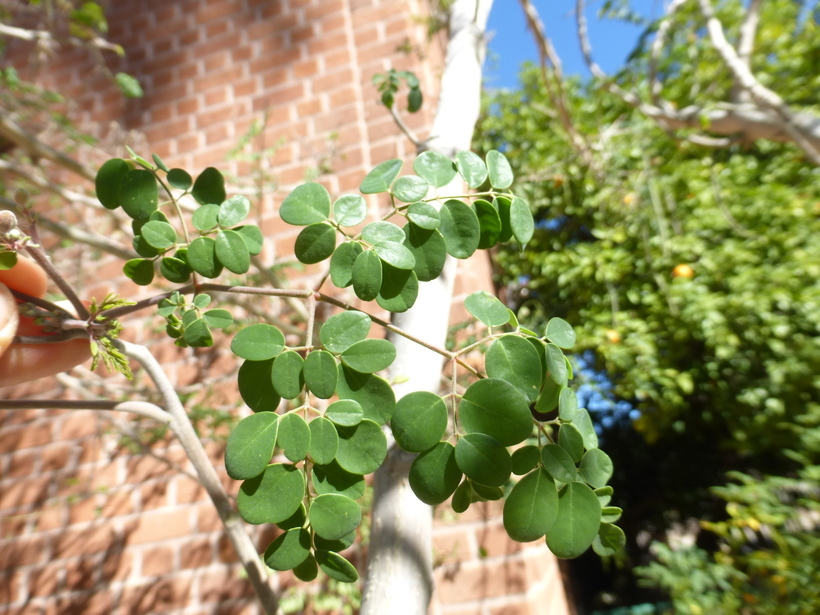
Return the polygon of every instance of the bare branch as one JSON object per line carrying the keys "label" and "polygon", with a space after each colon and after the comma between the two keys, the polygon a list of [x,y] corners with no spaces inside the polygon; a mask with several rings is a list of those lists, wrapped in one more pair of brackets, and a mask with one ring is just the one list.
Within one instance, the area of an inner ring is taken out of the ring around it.
{"label": "bare branch", "polygon": [[587,23],[585,15],[585,4],[584,0],[576,0],[576,14],[577,32],[583,57],[591,73],[596,77],[600,79],[606,79],[607,75],[593,60],[591,45],[589,41]]}
{"label": "bare branch", "polygon": [[688,0],[674,0],[667,10],[667,14],[660,24],[655,38],[651,47],[648,68],[648,79],[650,86],[651,99],[655,105],[662,106],[662,102],[660,98],[660,94],[662,86],[657,74],[658,62],[661,52],[665,46],[666,38],[672,23],[672,18],[677,10]]}
{"label": "bare branch", "polygon": [[[32,30],[15,27],[0,23],[0,36],[4,36],[37,43],[50,50],[56,49],[60,42],[55,38],[51,32],[43,30]],[[70,37],[66,40],[73,45],[80,46],[90,46],[97,49],[102,49],[112,51],[120,55],[122,54],[122,46],[110,42],[98,36],[95,36],[87,40],[74,37]]]}
{"label": "bare branch", "polygon": [[164,424],[170,424],[171,416],[161,408],[148,402],[136,401],[117,402],[112,400],[67,400],[45,399],[23,399],[21,400],[0,400],[0,409],[7,410],[30,409],[59,409],[126,412],[152,419]]}
{"label": "bare branch", "polygon": [[95,174],[91,168],[44,143],[24,129],[6,113],[0,113],[0,136],[14,143],[32,156],[47,159],[61,166],[90,181],[94,181]]}
{"label": "bare branch", "polygon": [[[698,0],[701,11],[707,23],[707,29],[712,43],[724,61],[739,86],[748,91],[756,103],[765,109],[770,109],[780,116],[783,129],[787,131],[794,141],[815,164],[820,165],[820,150],[812,144],[809,135],[804,134],[805,126],[801,125],[800,119],[778,94],[761,84],[752,73],[749,66],[741,59],[736,51],[726,38],[722,25],[715,15],[710,0]],[[820,125],[820,119],[815,118],[815,123]]]}
{"label": "bare branch", "polygon": [[751,0],[745,16],[740,28],[740,34],[738,46],[738,55],[741,61],[748,67],[750,67],[751,56],[753,51],[755,38],[759,22],[760,10],[763,0]]}
{"label": "bare branch", "polygon": [[395,105],[389,105],[387,108],[396,124],[399,128],[408,138],[417,149],[423,147],[423,141],[417,137],[413,131],[406,125],[395,108]]}
{"label": "bare branch", "polygon": [[117,344],[128,357],[140,363],[156,386],[172,419],[170,426],[178,438],[195,469],[200,482],[208,493],[224,525],[226,531],[245,569],[263,608],[268,615],[275,615],[278,608],[278,598],[270,584],[268,574],[257,553],[254,544],[245,530],[242,520],[234,510],[230,499],[224,489],[217,474],[208,457],[171,383],[160,364],[147,348],[118,339]]}

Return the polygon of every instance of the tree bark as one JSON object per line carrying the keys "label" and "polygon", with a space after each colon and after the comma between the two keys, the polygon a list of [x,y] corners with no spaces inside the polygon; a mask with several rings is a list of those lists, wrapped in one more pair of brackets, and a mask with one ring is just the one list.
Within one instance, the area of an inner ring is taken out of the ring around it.
{"label": "tree bark", "polygon": [[[421,615],[427,612],[433,588],[432,569],[432,509],[414,496],[408,482],[409,467],[414,457],[393,445],[383,466],[376,472],[370,547],[361,615]],[[420,149],[431,149],[452,158],[457,151],[469,149],[480,108],[482,66],[485,52],[485,31],[492,0],[457,0],[449,10],[449,36],[439,101],[430,137]],[[405,331],[443,348],[446,339],[456,262],[449,257],[443,273],[438,279],[421,285],[418,298],[412,309],[393,316],[393,323]],[[440,392],[442,361],[438,355],[400,336],[390,335],[389,339],[397,346],[397,358],[390,370],[392,379],[400,376],[407,379],[394,387],[398,399],[411,392],[422,390]],[[442,189],[439,194],[456,194],[464,188],[459,184]]]}

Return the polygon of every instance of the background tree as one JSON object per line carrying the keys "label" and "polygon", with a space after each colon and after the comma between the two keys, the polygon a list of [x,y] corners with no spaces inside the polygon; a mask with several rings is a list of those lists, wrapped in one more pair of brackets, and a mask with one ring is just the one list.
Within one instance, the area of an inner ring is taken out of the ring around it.
{"label": "background tree", "polygon": [[[619,405],[604,404],[598,415],[607,444],[617,449],[618,482],[631,541],[642,532],[663,539],[671,529],[696,519],[712,532],[694,532],[707,551],[664,557],[675,571],[663,577],[657,564],[646,573],[672,591],[680,612],[714,612],[719,587],[741,598],[738,604],[765,613],[790,600],[801,609],[816,609],[816,599],[802,590],[815,567],[816,545],[804,535],[819,499],[808,478],[817,474],[818,356],[818,173],[808,131],[798,128],[760,98],[716,32],[726,32],[761,83],[776,84],[792,117],[816,118],[814,60],[819,52],[815,25],[806,7],[790,2],[720,3],[718,25],[707,3],[674,3],[664,17],[650,24],[626,67],[614,78],[593,69],[594,79],[583,83],[562,78],[558,60],[530,2],[523,2],[542,48],[542,67],[523,72],[521,91],[491,96],[479,130],[486,148],[504,148],[519,176],[528,178],[527,195],[537,215],[536,249],[522,254],[504,250],[498,254],[499,274],[522,321],[537,323],[556,315],[581,323],[579,360],[594,387],[597,372]],[[780,125],[779,142],[757,139],[760,125],[737,119],[742,108],[757,115],[770,128]],[[707,487],[724,483],[727,470],[745,471],[738,484],[708,494]],[[669,119],[694,108],[700,123],[676,124]],[[633,541],[632,562],[645,557]],[[717,120],[735,114],[731,129]],[[588,51],[583,18],[578,31]],[[720,547],[732,556],[712,555]]]}

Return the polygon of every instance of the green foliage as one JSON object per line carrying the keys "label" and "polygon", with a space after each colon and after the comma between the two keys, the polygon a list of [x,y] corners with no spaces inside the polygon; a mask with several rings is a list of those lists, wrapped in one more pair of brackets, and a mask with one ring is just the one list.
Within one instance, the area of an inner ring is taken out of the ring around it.
{"label": "green foliage", "polygon": [[417,112],[421,108],[423,101],[423,97],[419,82],[415,74],[409,71],[397,71],[391,68],[386,74],[378,73],[373,76],[373,83],[377,88],[380,93],[382,102],[387,108],[392,108],[395,102],[395,98],[400,86],[402,80],[406,81],[407,85],[409,89],[407,110],[412,113]]}
{"label": "green foliage", "polygon": [[[391,385],[379,374],[394,362],[397,350],[389,340],[370,337],[373,317],[349,308],[316,325],[318,343],[291,348],[280,328],[264,322],[242,326],[231,339],[231,351],[243,361],[236,378],[241,398],[254,413],[241,420],[229,436],[224,457],[229,477],[242,481],[237,502],[239,513],[250,524],[274,523],[287,531],[268,546],[263,557],[270,568],[293,571],[299,578],[312,579],[321,571],[338,582],[353,582],[359,577],[353,565],[338,553],[350,545],[363,516],[357,500],[364,494],[364,476],[377,470],[386,459],[388,443],[383,426],[390,422],[398,445],[419,454],[411,466],[410,485],[423,501],[439,505],[460,489],[452,507],[464,511],[475,501],[502,499],[514,468],[523,476],[504,505],[511,536],[519,540],[546,539],[560,556],[575,556],[586,550],[604,529],[602,505],[591,488],[604,486],[613,470],[608,457],[582,436],[581,412],[568,396],[562,415],[536,419],[531,406],[544,396],[559,398],[573,376],[562,350],[575,340],[571,326],[559,319],[549,324],[544,337],[520,327],[505,305],[487,292],[470,294],[464,305],[490,330],[476,344],[447,356],[451,362],[465,364],[461,355],[478,346],[486,346],[486,374],[470,368],[478,378],[462,393],[413,392],[397,402]],[[494,152],[485,160],[464,151],[454,161],[429,150],[416,158],[413,175],[400,176],[401,160],[383,162],[367,175],[359,188],[362,194],[386,194],[393,208],[388,216],[363,226],[357,235],[344,231],[367,220],[369,203],[359,194],[343,195],[333,203],[325,187],[313,182],[296,187],[283,201],[279,213],[287,223],[303,227],[295,242],[295,256],[306,265],[330,260],[330,281],[394,313],[413,306],[421,283],[440,276],[447,252],[461,258],[495,246],[504,232],[520,241],[528,240],[534,223],[524,200],[505,191],[512,183],[512,167],[502,153]],[[142,258],[127,262],[125,272],[135,283],[151,284],[159,261],[159,275],[179,285],[197,276],[216,277],[224,270],[243,275],[264,241],[259,228],[244,223],[251,206],[244,196],[227,197],[221,172],[210,167],[194,178],[182,169],[169,169],[157,155],[150,162],[133,153],[129,161],[115,159],[104,164],[97,176],[97,188],[107,208],[122,207],[130,217]],[[181,346],[204,347],[215,343],[212,330],[235,324],[229,310],[211,307],[211,296],[190,285],[168,293],[156,303],[169,335]],[[476,189],[489,177],[492,189],[441,201],[435,191],[459,176]],[[188,221],[176,204],[186,194],[200,203]],[[513,458],[511,448],[524,444],[528,453]],[[611,529],[598,540],[613,544]],[[326,296],[305,291],[303,298]],[[596,510],[584,508],[592,500]]]}

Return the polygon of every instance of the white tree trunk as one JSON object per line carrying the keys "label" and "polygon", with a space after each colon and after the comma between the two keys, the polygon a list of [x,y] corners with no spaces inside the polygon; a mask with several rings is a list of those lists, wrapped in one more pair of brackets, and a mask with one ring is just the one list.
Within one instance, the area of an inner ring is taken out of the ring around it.
{"label": "white tree trunk", "polygon": [[[427,612],[433,588],[432,571],[432,509],[417,499],[408,485],[408,471],[414,457],[393,446],[384,464],[376,473],[369,555],[361,615],[422,615]],[[485,52],[485,31],[492,0],[457,0],[449,11],[449,36],[439,102],[427,147],[452,158],[457,151],[469,149],[480,106],[482,66]],[[440,347],[445,345],[456,263],[449,257],[443,273],[437,280],[421,284],[418,298],[412,310],[393,316],[393,323],[401,329]],[[398,399],[414,390],[440,391],[442,360],[438,355],[402,337],[392,335],[388,338],[397,346],[397,358],[391,369],[391,378],[402,377],[408,380],[394,386]],[[452,187],[451,195],[460,192],[462,185]]]}

